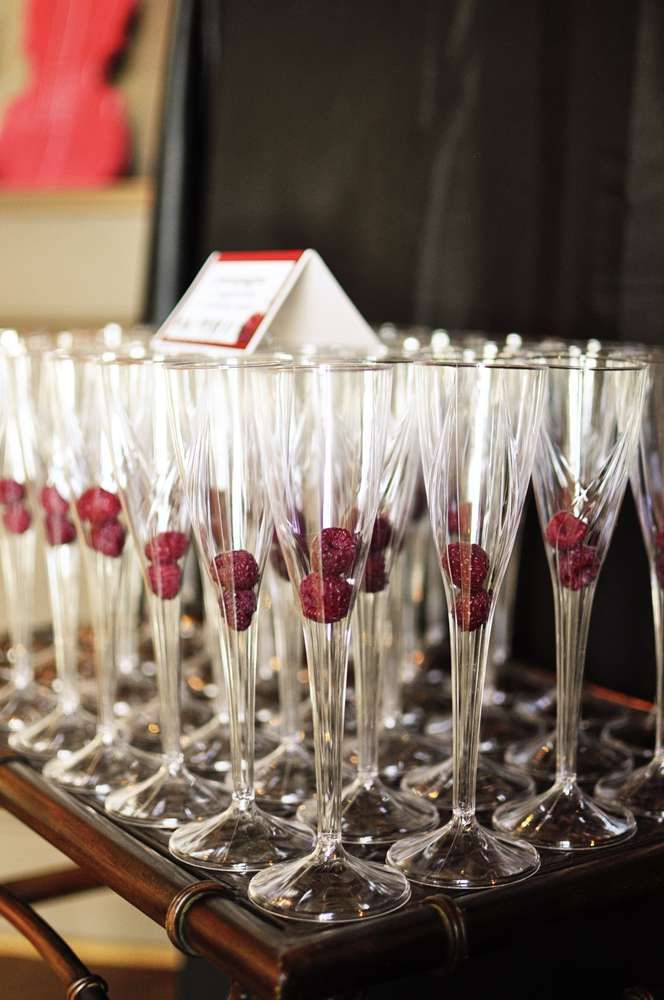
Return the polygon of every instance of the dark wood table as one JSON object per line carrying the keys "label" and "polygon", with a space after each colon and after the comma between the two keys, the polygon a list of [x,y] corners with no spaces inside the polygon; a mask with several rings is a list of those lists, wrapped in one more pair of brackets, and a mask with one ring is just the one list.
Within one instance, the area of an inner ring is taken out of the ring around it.
{"label": "dark wood table", "polygon": [[0,758],[0,804],[80,866],[80,887],[96,883],[109,887],[163,927],[181,950],[207,958],[233,979],[236,996],[307,1000],[354,995],[370,986],[434,973],[451,988],[456,976],[486,954],[504,952],[545,933],[547,951],[569,948],[571,929],[584,929],[610,912],[629,921],[633,932],[633,913],[659,904],[664,888],[664,829],[655,823],[640,822],[637,835],[622,846],[586,853],[542,852],[542,869],[531,879],[511,886],[448,895],[414,887],[411,903],[389,916],[328,928],[270,918],[256,910],[246,899],[246,880],[201,872],[175,861],[167,852],[167,838],[122,827],[97,809],[48,784],[37,771],[12,753]]}

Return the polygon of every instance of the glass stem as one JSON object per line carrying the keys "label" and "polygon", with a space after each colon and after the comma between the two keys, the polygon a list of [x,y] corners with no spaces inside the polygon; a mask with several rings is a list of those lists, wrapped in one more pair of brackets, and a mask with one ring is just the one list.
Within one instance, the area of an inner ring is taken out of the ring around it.
{"label": "glass stem", "polygon": [[[229,630],[231,651],[229,659],[222,655],[226,681],[230,735],[232,795],[234,802],[242,808],[248,808],[254,801],[254,746],[255,724],[255,690],[258,636],[256,619],[254,615],[254,620],[246,631]],[[220,628],[229,628],[223,621]]]}
{"label": "glass stem", "polygon": [[139,647],[140,609],[143,584],[141,570],[138,556],[134,554],[132,546],[132,555],[128,557],[128,562],[118,596],[118,611],[116,620],[115,653],[119,673],[127,676],[137,669],[140,663]]}
{"label": "glass stem", "polygon": [[375,594],[360,592],[357,599],[352,627],[355,673],[358,755],[358,779],[366,784],[376,779],[378,773],[378,741],[377,720],[381,678],[382,644],[388,592],[386,590]]}
{"label": "glass stem", "polygon": [[384,627],[386,638],[386,653],[382,676],[382,727],[391,730],[397,728],[402,722],[402,675],[405,652],[404,635],[404,625],[405,613],[403,597],[404,569],[404,556],[400,555],[393,566],[390,581],[389,615]]}
{"label": "glass stem", "polygon": [[576,591],[554,584],[554,599],[556,638],[557,694],[556,779],[556,783],[574,781],[576,777],[578,731],[580,720],[583,675],[594,587],[587,587]]}
{"label": "glass stem", "polygon": [[117,722],[114,711],[117,677],[115,649],[116,617],[120,609],[117,605],[128,558],[133,557],[127,544],[121,557],[117,559],[90,550],[87,554],[88,561],[88,584],[94,633],[97,686],[97,734],[108,744],[112,743],[117,733]]}
{"label": "glass stem", "polygon": [[159,714],[163,760],[169,769],[176,770],[181,766],[183,757],[180,738],[181,694],[180,597],[170,600],[163,600],[149,592],[148,598],[158,685],[160,710]]}
{"label": "glass stem", "polygon": [[34,606],[35,536],[34,527],[20,536],[3,530],[0,541],[9,636],[11,645],[10,655],[12,668],[12,681],[16,689],[23,690],[34,681],[34,672],[32,656],[32,613]]}
{"label": "glass stem", "polygon": [[301,716],[298,674],[302,661],[303,644],[302,627],[298,616],[293,614],[292,591],[290,581],[279,578],[272,573],[270,590],[272,598],[275,649],[279,665],[280,737],[283,744],[301,743],[304,738]]}
{"label": "glass stem", "polygon": [[656,733],[655,738],[655,757],[664,757],[664,591],[659,585],[654,565],[651,569],[651,587],[653,610],[656,662],[656,689],[655,712]]}
{"label": "glass stem", "polygon": [[226,684],[226,672],[224,668],[222,645],[219,640],[217,620],[218,614],[218,601],[215,588],[210,581],[206,572],[202,570],[201,578],[205,615],[205,633],[206,645],[210,658],[212,676],[215,689],[214,707],[217,720],[223,725],[228,724],[228,708]]}
{"label": "glass stem", "polygon": [[350,634],[347,621],[326,625],[304,620],[304,635],[312,705],[317,793],[317,850],[325,857],[332,857],[341,847],[341,797],[342,751],[346,681]]}
{"label": "glass stem", "polygon": [[65,713],[70,714],[76,711],[80,703],[78,664],[79,651],[78,646],[80,577],[80,554],[78,542],[69,545],[46,546],[46,559],[52,619],[56,670],[60,686],[59,703]]}
{"label": "glass stem", "polygon": [[469,632],[460,630],[450,617],[451,669],[453,726],[453,815],[464,823],[469,823],[474,818],[476,799],[476,783],[479,749],[479,737],[484,679],[488,654],[492,621],[491,616],[485,626],[478,630]]}

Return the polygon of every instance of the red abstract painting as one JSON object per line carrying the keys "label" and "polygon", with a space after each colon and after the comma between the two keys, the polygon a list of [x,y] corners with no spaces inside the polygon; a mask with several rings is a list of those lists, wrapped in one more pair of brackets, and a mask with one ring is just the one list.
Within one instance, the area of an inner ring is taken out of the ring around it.
{"label": "red abstract painting", "polygon": [[25,50],[30,66],[30,77],[25,90],[8,105],[0,131],[0,186],[29,188],[98,186],[110,182],[126,169],[130,152],[130,136],[122,96],[108,83],[106,77],[109,60],[123,47],[128,20],[136,5],[136,0],[25,0]]}

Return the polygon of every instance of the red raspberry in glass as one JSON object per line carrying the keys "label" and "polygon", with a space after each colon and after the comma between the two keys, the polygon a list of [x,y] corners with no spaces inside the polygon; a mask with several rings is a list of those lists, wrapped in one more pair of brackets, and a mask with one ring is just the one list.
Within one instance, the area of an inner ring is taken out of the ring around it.
{"label": "red raspberry in glass", "polygon": [[124,528],[116,518],[93,526],[90,535],[90,544],[93,549],[107,556],[115,558],[119,557],[122,553],[125,542],[126,533]]}
{"label": "red raspberry in glass", "polygon": [[48,543],[52,546],[64,544],[70,544],[75,540],[76,534],[75,528],[72,522],[66,517],[56,514],[47,514],[45,518],[45,530]]}
{"label": "red raspberry in glass", "polygon": [[176,562],[185,554],[189,546],[189,539],[186,533],[176,531],[164,531],[151,538],[145,546],[145,555],[149,561],[164,564]]}
{"label": "red raspberry in glass", "polygon": [[21,502],[25,495],[25,486],[22,484],[12,479],[0,479],[0,504],[17,504]]}
{"label": "red raspberry in glass", "polygon": [[309,619],[323,623],[332,623],[343,619],[348,612],[352,591],[350,584],[343,578],[335,576],[323,577],[317,573],[311,573],[300,583],[300,600],[303,613]]}
{"label": "red raspberry in glass", "polygon": [[32,517],[27,507],[20,503],[8,505],[3,514],[3,522],[7,531],[13,534],[22,534],[26,532],[31,525]]}
{"label": "red raspberry in glass", "polygon": [[150,588],[155,595],[163,599],[168,600],[175,598],[180,591],[182,572],[176,562],[155,562],[148,567],[147,573]]}
{"label": "red raspberry in glass", "polygon": [[100,487],[87,488],[77,502],[77,509],[81,520],[97,524],[113,520],[120,513],[121,505],[118,496]]}
{"label": "red raspberry in glass", "polygon": [[482,590],[484,581],[489,569],[489,560],[487,554],[483,548],[477,544],[463,543],[451,543],[447,548],[446,554],[443,558],[443,567],[453,584],[464,592],[476,593]]}
{"label": "red raspberry in glass", "polygon": [[235,631],[245,631],[250,626],[253,615],[256,609],[256,598],[253,590],[240,590],[236,591],[224,591],[220,603],[221,608],[228,626]]}
{"label": "red raspberry in glass", "polygon": [[324,528],[321,533],[315,537],[311,545],[311,560],[313,570],[327,576],[343,576],[349,574],[352,570],[357,550],[356,540],[348,530],[338,527]]}
{"label": "red raspberry in glass", "polygon": [[69,513],[69,503],[61,496],[56,488],[52,486],[45,486],[40,490],[39,497],[39,502],[44,511],[48,514],[64,517]]}
{"label": "red raspberry in glass", "polygon": [[374,524],[370,545],[370,553],[377,553],[382,552],[389,545],[392,535],[392,527],[389,518],[383,514],[379,514]]}
{"label": "red raspberry in glass", "polygon": [[210,568],[212,577],[224,590],[233,591],[247,591],[252,589],[258,581],[259,575],[259,567],[253,555],[245,549],[224,552],[216,556]]}
{"label": "red raspberry in glass", "polygon": [[545,532],[546,540],[551,547],[555,548],[560,552],[564,552],[581,543],[587,532],[588,526],[583,520],[566,511],[559,511],[551,518],[546,527]]}
{"label": "red raspberry in glass", "polygon": [[388,581],[383,553],[376,553],[374,554],[369,554],[365,568],[365,572],[363,582],[363,588],[366,593],[375,593],[383,591],[387,587]]}
{"label": "red raspberry in glass", "polygon": [[463,631],[474,631],[485,623],[488,619],[491,603],[491,596],[486,590],[480,590],[476,593],[460,594],[457,598],[455,604],[455,617],[459,628]]}
{"label": "red raspberry in glass", "polygon": [[580,544],[561,554],[558,566],[558,577],[562,586],[575,591],[589,586],[596,578],[600,569],[600,562],[594,547]]}

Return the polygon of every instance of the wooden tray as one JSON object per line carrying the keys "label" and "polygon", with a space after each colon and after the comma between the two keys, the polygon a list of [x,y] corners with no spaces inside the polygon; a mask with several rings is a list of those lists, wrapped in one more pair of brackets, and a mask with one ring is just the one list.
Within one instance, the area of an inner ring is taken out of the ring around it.
{"label": "wooden tray", "polygon": [[[655,899],[664,890],[664,828],[641,820],[636,836],[621,846],[585,853],[542,852],[542,868],[535,877],[511,886],[446,895],[415,887],[409,905],[388,916],[327,928],[271,918],[258,912],[246,899],[246,879],[212,875],[176,862],[166,851],[167,837],[130,831],[89,805],[52,786],[14,753],[0,757],[0,802],[20,820],[68,856],[85,871],[165,927],[177,946],[211,960],[254,997],[311,1000],[341,995],[373,985],[435,972],[447,974],[491,950],[502,949],[546,919],[548,948],[569,941],[569,926],[592,920],[608,910],[628,914],[633,904]],[[609,700],[634,708],[634,703],[612,693]]]}

